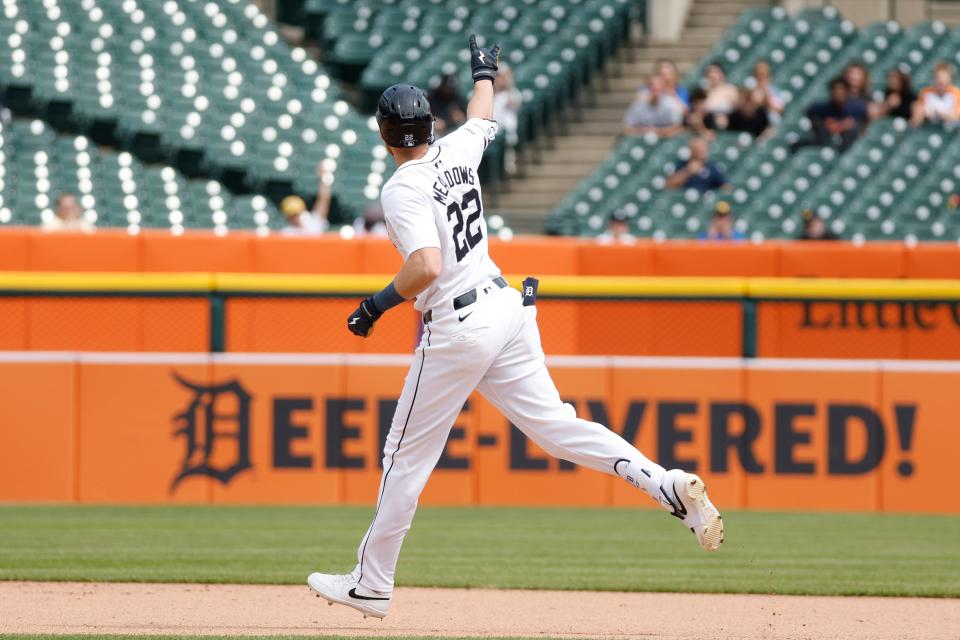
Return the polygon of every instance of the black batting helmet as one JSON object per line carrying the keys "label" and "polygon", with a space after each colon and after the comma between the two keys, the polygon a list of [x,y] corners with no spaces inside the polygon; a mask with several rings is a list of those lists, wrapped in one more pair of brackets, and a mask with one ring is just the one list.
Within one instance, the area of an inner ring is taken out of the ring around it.
{"label": "black batting helmet", "polygon": [[427,97],[420,88],[408,84],[395,84],[385,90],[379,99],[376,116],[382,137],[387,144],[394,147],[412,147],[423,144],[431,144],[434,140],[434,120]]}

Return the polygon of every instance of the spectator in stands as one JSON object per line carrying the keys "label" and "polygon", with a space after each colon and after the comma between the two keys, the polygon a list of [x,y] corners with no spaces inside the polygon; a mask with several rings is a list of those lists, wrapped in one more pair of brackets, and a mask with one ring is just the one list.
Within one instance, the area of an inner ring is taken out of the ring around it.
{"label": "spectator in stands", "polygon": [[322,162],[317,164],[318,194],[312,211],[309,211],[303,199],[296,195],[287,196],[280,202],[280,209],[285,218],[285,224],[281,232],[290,235],[318,235],[326,232],[329,228],[329,216],[332,198],[332,191],[333,175],[327,175]]}
{"label": "spectator in stands", "polygon": [[384,212],[379,202],[373,202],[366,207],[362,215],[354,220],[353,228],[356,236],[359,237],[369,236],[376,237],[387,237]]}
{"label": "spectator in stands", "polygon": [[739,94],[737,87],[728,82],[723,67],[716,62],[707,66],[705,73],[705,89],[707,93],[705,108],[708,113],[715,114],[730,114],[736,106]]}
{"label": "spectator in stands", "polygon": [[861,62],[856,61],[847,65],[842,74],[843,79],[848,83],[848,96],[850,101],[861,101],[865,106],[870,100],[870,77],[868,68]]}
{"label": "spectator in stands", "polygon": [[[290,212],[300,211],[294,220],[287,216],[287,224],[284,228],[284,233],[292,234],[315,235],[329,230],[329,217],[332,200],[332,176],[328,176],[322,162],[317,165],[318,185],[318,194],[312,212],[306,212],[304,201],[296,196],[287,197],[281,204],[281,209],[286,213],[284,203],[290,200]],[[386,237],[386,229],[383,209],[378,202],[372,202],[364,209],[363,214],[355,219],[352,226],[354,237],[370,236]]]}
{"label": "spectator in stands", "polygon": [[960,90],[953,83],[953,74],[950,65],[946,63],[939,63],[934,69],[933,77],[934,81],[933,85],[922,90],[913,110],[912,122],[913,126],[921,126],[924,122],[937,123],[956,123],[960,117]]}
{"label": "spectator in stands", "polygon": [[719,201],[716,204],[707,230],[701,235],[701,239],[710,240],[744,240],[746,235],[735,229],[734,222],[734,217],[732,213],[730,204],[725,201]]}
{"label": "spectator in stands", "polygon": [[871,104],[871,118],[891,117],[909,120],[912,116],[913,103],[917,100],[917,95],[912,88],[911,79],[907,73],[897,69],[892,69],[887,75],[887,86],[885,90],[883,102]]}
{"label": "spectator in stands", "polygon": [[501,62],[494,84],[493,118],[504,133],[506,144],[506,151],[504,161],[504,167],[508,175],[516,174],[516,148],[519,140],[518,136],[519,112],[522,105],[522,96],[520,92],[515,86],[511,70],[507,64]]}
{"label": "spectator in stands", "polygon": [[625,115],[623,133],[627,135],[640,135],[651,132],[663,137],[667,137],[677,134],[682,130],[684,108],[679,99],[666,93],[663,79],[658,73],[650,76],[647,86],[639,93]]}
{"label": "spectator in stands", "polygon": [[687,88],[679,84],[679,74],[677,66],[672,60],[666,59],[658,59],[656,63],[657,72],[664,81],[665,93],[676,97],[684,106],[685,113],[690,108],[690,98]]}
{"label": "spectator in stands", "polygon": [[673,172],[666,179],[666,186],[670,189],[684,188],[697,190],[702,194],[706,192],[729,188],[729,182],[725,174],[714,164],[709,159],[709,143],[705,138],[695,137],[689,141],[689,159],[681,161],[677,164]]}
{"label": "spectator in stands", "polygon": [[696,88],[690,95],[690,108],[684,119],[685,126],[693,133],[698,136],[712,141],[715,137],[716,122],[713,114],[707,113],[705,105],[706,99],[706,92],[701,88]]}
{"label": "spectator in stands", "polygon": [[763,90],[751,90],[746,88],[741,89],[740,98],[734,111],[726,117],[728,130],[748,133],[755,138],[760,138],[768,132],[770,125],[766,103],[766,98]]}
{"label": "spectator in stands", "polygon": [[755,94],[754,99],[758,100],[762,99],[770,124],[776,126],[780,121],[785,108],[785,101],[779,88],[773,84],[771,67],[767,61],[761,59],[755,63],[752,77],[747,80],[746,85]]}
{"label": "spectator in stands", "polygon": [[618,209],[611,212],[608,219],[608,227],[606,231],[597,237],[597,241],[603,243],[617,243],[630,244],[635,243],[636,239],[634,235],[630,233],[628,219],[628,215],[623,209]]}
{"label": "spectator in stands", "polygon": [[450,73],[442,77],[438,86],[429,93],[428,98],[432,112],[436,118],[435,129],[437,136],[441,136],[448,130],[454,129],[466,121],[466,104],[458,89],[458,83],[456,77]]}
{"label": "spectator in stands", "polygon": [[92,232],[96,230],[95,226],[86,220],[83,215],[83,211],[74,193],[64,192],[57,197],[56,204],[56,209],[53,217],[43,221],[42,228],[46,231],[71,231]]}
{"label": "spectator in stands", "polygon": [[316,215],[307,209],[306,203],[300,196],[291,195],[284,197],[280,204],[280,209],[285,218],[285,224],[281,232],[290,235],[318,235],[324,233],[328,228],[327,220]]}
{"label": "spectator in stands", "polygon": [[792,146],[793,151],[805,146],[830,146],[842,153],[854,142],[861,133],[867,121],[866,105],[861,101],[849,99],[849,86],[844,78],[836,78],[830,82],[830,99],[816,102],[807,109],[807,116],[811,123],[812,130],[810,135],[795,142]]}
{"label": "spectator in stands", "polygon": [[824,220],[811,209],[807,209],[802,212],[803,227],[799,240],[837,240],[838,236],[827,229]]}

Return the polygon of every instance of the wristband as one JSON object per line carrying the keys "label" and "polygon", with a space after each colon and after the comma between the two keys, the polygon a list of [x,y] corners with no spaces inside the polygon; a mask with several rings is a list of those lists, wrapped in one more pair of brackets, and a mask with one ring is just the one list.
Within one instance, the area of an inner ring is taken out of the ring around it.
{"label": "wristband", "polygon": [[392,308],[401,304],[406,301],[397,291],[392,281],[390,284],[370,298],[376,310],[381,314]]}

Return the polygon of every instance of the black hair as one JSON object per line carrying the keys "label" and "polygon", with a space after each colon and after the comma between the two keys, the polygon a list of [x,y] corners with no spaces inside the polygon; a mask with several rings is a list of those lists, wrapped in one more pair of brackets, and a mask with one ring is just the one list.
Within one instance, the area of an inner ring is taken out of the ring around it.
{"label": "black hair", "polygon": [[831,91],[838,86],[841,86],[845,89],[849,91],[850,86],[846,79],[838,76],[834,78],[830,81],[828,86]]}

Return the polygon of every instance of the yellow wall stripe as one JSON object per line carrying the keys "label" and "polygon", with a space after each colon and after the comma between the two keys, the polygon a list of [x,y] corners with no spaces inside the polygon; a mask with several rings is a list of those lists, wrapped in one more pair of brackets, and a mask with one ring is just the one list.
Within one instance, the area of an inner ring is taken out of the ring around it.
{"label": "yellow wall stripe", "polygon": [[[657,297],[740,299],[746,297],[761,299],[825,299],[870,300],[877,299],[960,300],[960,280],[828,279],[798,278],[741,278],[554,276],[546,276],[540,280],[540,293],[545,296],[578,298],[603,297],[627,299]],[[0,292],[81,293],[99,292],[128,293],[225,293],[347,295],[370,294],[385,286],[392,277],[387,275],[200,273],[163,274],[155,273],[44,272],[9,272],[0,272]],[[524,276],[506,276],[511,285],[519,288]]]}

